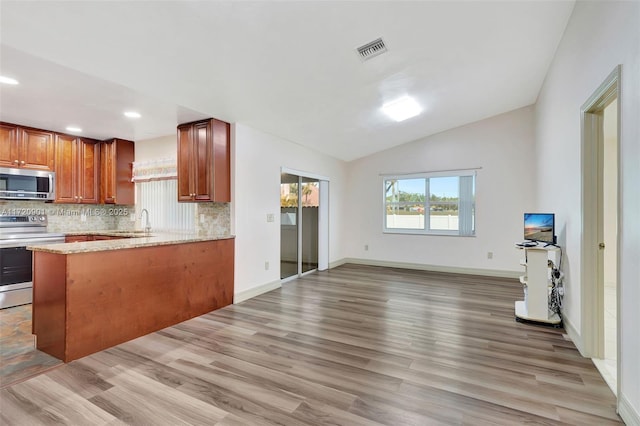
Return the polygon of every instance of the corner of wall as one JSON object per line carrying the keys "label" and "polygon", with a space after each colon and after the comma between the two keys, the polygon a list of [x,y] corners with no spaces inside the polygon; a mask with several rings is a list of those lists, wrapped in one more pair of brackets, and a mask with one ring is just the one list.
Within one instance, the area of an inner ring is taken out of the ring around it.
{"label": "corner of wall", "polygon": [[234,294],[233,304],[237,304],[260,295],[279,288],[281,287],[281,280],[275,281],[258,286],[245,291]]}
{"label": "corner of wall", "polygon": [[631,403],[626,397],[625,395],[621,393],[618,398],[618,413],[623,420],[627,426],[640,426],[640,413],[635,409]]}
{"label": "corner of wall", "polygon": [[574,344],[578,350],[581,356],[585,357],[584,347],[580,333],[576,329],[574,325],[568,319],[568,318],[563,316],[563,322],[565,330],[567,334]]}

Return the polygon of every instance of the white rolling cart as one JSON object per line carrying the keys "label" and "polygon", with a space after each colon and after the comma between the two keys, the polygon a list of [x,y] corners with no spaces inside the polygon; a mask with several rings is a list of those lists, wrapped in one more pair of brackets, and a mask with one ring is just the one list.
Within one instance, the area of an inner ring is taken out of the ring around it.
{"label": "white rolling cart", "polygon": [[552,275],[553,266],[557,267],[561,253],[559,247],[538,245],[529,247],[515,246],[525,254],[520,264],[525,267],[525,274],[519,278],[524,287],[524,300],[515,302],[515,316],[517,321],[532,322],[559,327],[561,327],[561,316],[549,309],[552,286]]}

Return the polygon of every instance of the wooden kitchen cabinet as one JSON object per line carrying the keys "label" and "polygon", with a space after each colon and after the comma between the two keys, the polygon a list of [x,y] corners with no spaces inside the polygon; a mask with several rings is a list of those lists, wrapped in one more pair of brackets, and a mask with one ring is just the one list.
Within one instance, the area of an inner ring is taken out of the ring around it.
{"label": "wooden kitchen cabinet", "polygon": [[100,155],[99,141],[59,134],[56,137],[56,154],[55,158],[56,182],[56,203],[72,203],[99,204]]}
{"label": "wooden kitchen cabinet", "polygon": [[129,237],[118,236],[104,235],[103,235],[93,235],[92,241],[96,241],[111,240],[127,238]]}
{"label": "wooden kitchen cabinet", "polygon": [[0,167],[16,167],[13,160],[17,160],[18,154],[18,127],[14,125],[5,123],[0,123]]}
{"label": "wooden kitchen cabinet", "polygon": [[32,330],[35,335],[38,349],[64,361],[69,362],[226,306],[233,303],[234,287],[234,238],[178,244],[161,245],[112,250],[61,254],[37,250],[33,252],[33,305]]}
{"label": "wooden kitchen cabinet", "polygon": [[65,243],[81,242],[92,241],[93,241],[93,239],[91,235],[66,235],[65,238]]}
{"label": "wooden kitchen cabinet", "polygon": [[134,191],[134,183],[131,181],[132,177],[132,165],[135,155],[134,142],[120,139],[112,139],[101,142],[101,174],[100,197],[101,203],[108,204],[131,205],[135,204]]}
{"label": "wooden kitchen cabinet", "polygon": [[230,202],[230,124],[213,118],[201,121],[179,125],[177,130],[178,138],[178,201],[197,201]]}
{"label": "wooden kitchen cabinet", "polygon": [[0,123],[0,167],[9,167],[53,171],[54,167],[54,135],[52,132],[24,127],[19,126],[8,123]]}
{"label": "wooden kitchen cabinet", "polygon": [[65,235],[65,243],[80,242],[95,241],[112,240],[126,238],[126,237],[121,236],[99,235],[95,235],[84,234],[80,235]]}

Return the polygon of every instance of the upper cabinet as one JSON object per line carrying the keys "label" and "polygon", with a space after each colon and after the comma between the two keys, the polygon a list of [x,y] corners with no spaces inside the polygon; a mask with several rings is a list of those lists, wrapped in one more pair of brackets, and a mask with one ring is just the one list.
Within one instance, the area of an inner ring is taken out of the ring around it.
{"label": "upper cabinet", "polygon": [[99,141],[71,136],[56,134],[56,143],[55,167],[56,175],[56,203],[75,203],[98,204],[99,200],[100,154]]}
{"label": "upper cabinet", "polygon": [[53,171],[54,167],[54,133],[47,131],[28,128],[6,123],[0,123],[0,167],[15,167],[42,170]]}
{"label": "upper cabinet", "polygon": [[230,181],[230,124],[213,118],[201,121],[179,125],[177,130],[178,140],[178,201],[204,201],[231,202]]}
{"label": "upper cabinet", "polygon": [[18,161],[19,166],[18,153],[18,129],[15,125],[0,123],[0,166],[5,167],[17,167],[13,160]]}
{"label": "upper cabinet", "polygon": [[130,141],[119,139],[113,139],[101,142],[101,176],[100,195],[101,203],[108,204],[131,205],[135,204],[134,187],[132,180],[132,164],[135,156],[134,143]]}

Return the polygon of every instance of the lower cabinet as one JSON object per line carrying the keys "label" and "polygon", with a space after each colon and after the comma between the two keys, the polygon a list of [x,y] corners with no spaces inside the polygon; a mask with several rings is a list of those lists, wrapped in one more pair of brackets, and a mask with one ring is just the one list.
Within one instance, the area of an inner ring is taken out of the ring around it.
{"label": "lower cabinet", "polygon": [[98,235],[85,235],[69,235],[65,236],[65,243],[82,242],[93,241],[108,240],[112,240],[116,239],[127,238],[120,236]]}
{"label": "lower cabinet", "polygon": [[65,243],[82,242],[91,241],[90,238],[92,236],[86,235],[69,235],[65,236]]}

